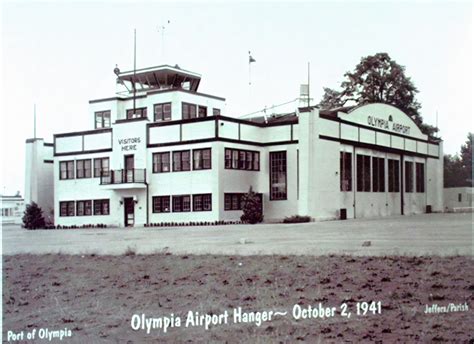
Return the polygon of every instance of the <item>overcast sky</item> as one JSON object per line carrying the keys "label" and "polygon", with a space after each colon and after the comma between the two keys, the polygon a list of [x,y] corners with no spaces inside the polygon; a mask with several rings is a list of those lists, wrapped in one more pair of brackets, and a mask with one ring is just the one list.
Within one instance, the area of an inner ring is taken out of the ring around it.
{"label": "overcast sky", "polygon": [[[227,104],[223,114],[238,117],[263,108],[293,100],[299,95],[299,85],[307,81],[307,62],[311,65],[311,95],[315,103],[319,102],[323,87],[338,87],[346,71],[353,70],[362,57],[380,52],[387,52],[395,61],[406,67],[406,73],[420,91],[417,98],[422,105],[421,113],[425,121],[435,126],[437,110],[445,153],[457,153],[469,130],[474,132],[472,106],[472,2],[330,2],[234,2],[230,4],[205,2],[178,3],[166,2],[72,2],[3,2],[1,18],[2,55],[1,144],[2,181],[0,193],[10,194],[24,190],[24,169],[25,139],[33,137],[33,105],[37,104],[37,136],[51,142],[54,133],[93,129],[88,112],[88,100],[113,96],[115,91],[115,63],[123,71],[133,69],[133,29],[137,29],[137,68],[170,64],[201,74],[200,92],[225,97]],[[251,87],[249,83],[248,50],[257,61],[252,64]],[[158,28],[166,23],[164,42]]]}

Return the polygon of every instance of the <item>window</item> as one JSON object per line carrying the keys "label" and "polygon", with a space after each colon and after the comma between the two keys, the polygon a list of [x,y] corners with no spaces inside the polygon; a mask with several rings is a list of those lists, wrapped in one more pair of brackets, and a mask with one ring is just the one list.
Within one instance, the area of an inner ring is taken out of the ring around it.
{"label": "window", "polygon": [[194,104],[184,103],[183,101],[182,106],[182,119],[189,119],[196,118],[196,105]]}
{"label": "window", "polygon": [[215,116],[219,116],[221,114],[221,110],[217,108],[213,108],[213,115]]}
{"label": "window", "polygon": [[164,121],[171,120],[171,103],[169,102],[167,103],[155,104],[154,107],[154,121]]}
{"label": "window", "polygon": [[189,171],[190,169],[190,153],[189,149],[184,151],[177,151],[173,152],[173,171]]}
{"label": "window", "polygon": [[90,200],[87,200],[83,201],[76,201],[76,215],[79,216],[87,216],[92,215],[92,201]]}
{"label": "window", "polygon": [[170,196],[154,196],[153,199],[153,213],[157,213],[170,212]]}
{"label": "window", "polygon": [[372,160],[372,191],[375,192],[385,192],[385,160],[386,159],[382,158],[373,157]]}
{"label": "window", "polygon": [[61,161],[60,164],[60,178],[61,180],[70,179],[74,179],[74,161]]}
{"label": "window", "polygon": [[370,162],[370,156],[363,155],[357,154],[357,192],[370,192],[371,190],[370,183],[371,179]]}
{"label": "window", "polygon": [[91,178],[91,159],[86,159],[82,160],[77,160],[76,163],[76,178],[80,179],[81,178]]}
{"label": "window", "polygon": [[207,117],[207,107],[203,106],[198,106],[198,116],[199,118],[206,117]]}
{"label": "window", "polygon": [[458,193],[458,202],[462,202],[462,194],[460,193]]}
{"label": "window", "polygon": [[388,191],[391,192],[400,192],[399,169],[399,161],[390,159],[388,161]]}
{"label": "window", "polygon": [[424,193],[425,191],[424,163],[416,163],[416,192],[420,193]]}
{"label": "window", "polygon": [[170,152],[164,152],[162,153],[154,153],[153,156],[153,173],[159,173],[170,172]]}
{"label": "window", "polygon": [[134,109],[128,109],[126,113],[127,115],[127,119],[142,118],[148,117],[147,116],[147,108],[146,107],[142,108],[136,108],[134,112]]}
{"label": "window", "polygon": [[409,192],[407,193],[413,192],[413,162],[407,161],[405,163],[405,192]]}
{"label": "window", "polygon": [[193,195],[193,211],[211,211],[212,209],[212,195],[210,194],[195,194],[197,195]]}
{"label": "window", "polygon": [[347,152],[340,152],[340,190],[344,192],[351,191],[352,189],[352,154]]}
{"label": "window", "polygon": [[190,197],[189,195],[182,195],[180,196],[174,196],[172,197],[173,201],[173,212],[188,212],[191,210]]}
{"label": "window", "polygon": [[193,150],[193,170],[196,170],[211,169],[211,150],[212,149],[209,148],[205,149],[197,149]]}
{"label": "window", "polygon": [[235,169],[244,170],[259,171],[260,168],[259,163],[259,152],[244,150],[225,148],[225,169]]}
{"label": "window", "polygon": [[281,151],[279,152],[270,152],[270,200],[287,200],[287,168],[286,151]]}
{"label": "window", "polygon": [[75,214],[75,202],[73,201],[63,201],[61,202],[60,203],[60,216],[74,216]]}
{"label": "window", "polygon": [[100,112],[95,112],[95,128],[106,128],[110,127],[110,111],[98,111]]}
{"label": "window", "polygon": [[109,215],[109,199],[102,199],[100,200],[94,200],[94,215]]}
{"label": "window", "polygon": [[94,161],[94,177],[108,176],[110,172],[109,167],[109,158],[95,158]]}
{"label": "window", "polygon": [[[224,210],[242,210],[243,208],[242,197],[246,194],[244,193],[225,193],[224,196]],[[263,198],[261,193],[257,193],[258,196],[260,200],[260,205],[264,204],[263,203]]]}

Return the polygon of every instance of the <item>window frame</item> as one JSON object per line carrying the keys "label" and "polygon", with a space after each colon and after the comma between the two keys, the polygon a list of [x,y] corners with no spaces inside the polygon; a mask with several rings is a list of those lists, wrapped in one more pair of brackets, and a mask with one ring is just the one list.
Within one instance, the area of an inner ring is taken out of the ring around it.
{"label": "window frame", "polygon": [[[96,216],[103,216],[110,215],[110,199],[95,199],[97,200],[93,200],[93,215]],[[99,207],[100,211],[96,211]],[[104,209],[108,209],[107,210],[105,213]],[[104,206],[107,205],[107,207]]]}
{"label": "window frame", "polygon": [[[153,196],[152,199],[152,212],[155,213],[167,213],[171,212],[171,196],[169,195],[163,195],[165,196],[159,195],[161,196]],[[168,205],[168,210],[163,210],[164,206],[164,201],[167,201]],[[160,206],[158,208],[157,204],[158,205]]]}
{"label": "window frame", "polygon": [[[128,109],[126,111],[126,118],[127,120],[139,118],[147,118],[147,107],[139,107],[141,108],[137,108],[133,109],[134,108]],[[133,111],[135,111],[135,115],[138,111],[140,114],[140,116],[134,117],[130,116],[133,115]]]}
{"label": "window frame", "polygon": [[[208,211],[212,211],[212,193],[207,193],[205,194],[193,194],[192,197],[193,201],[192,202],[192,207],[193,211],[199,212]],[[209,206],[208,210],[207,208],[206,210],[204,206],[206,204],[210,205]],[[207,203],[204,202],[207,201]],[[200,205],[199,207],[197,206]]]}
{"label": "window frame", "polygon": [[351,192],[352,190],[352,152],[348,152],[342,151],[340,153],[340,191],[345,192]]}
{"label": "window frame", "polygon": [[[76,216],[91,216],[92,214],[92,200],[77,200],[76,203]],[[80,212],[80,208],[82,205],[82,209]],[[89,211],[86,210],[88,209]]]}
{"label": "window frame", "polygon": [[[270,184],[270,201],[284,200],[288,200],[288,180],[287,151],[273,151],[269,153],[269,168],[270,174],[269,178]],[[274,180],[276,175],[278,180],[280,176],[279,173],[282,173],[283,171],[274,171],[274,167],[276,169],[284,169],[284,182],[285,189],[284,193],[279,191],[274,192],[273,187],[277,184]],[[279,165],[274,166],[274,162],[278,163],[275,157],[278,157],[278,155],[282,155],[283,158],[278,159],[284,162],[281,168]],[[277,194],[281,192],[281,195]]]}
{"label": "window frame", "polygon": [[372,177],[371,160],[371,156],[363,154],[356,154],[356,167],[357,171],[356,190],[358,192],[371,192],[371,181]]}
{"label": "window frame", "polygon": [[[212,169],[212,152],[211,148],[202,148],[200,149],[194,149],[192,150],[193,160],[193,170],[208,170]],[[207,159],[204,158],[204,155],[207,151],[209,155],[209,158]],[[196,159],[196,155],[197,153],[201,153],[199,159]],[[199,163],[199,166],[197,166],[196,161],[200,162]]]}
{"label": "window frame", "polygon": [[[62,180],[75,179],[75,161],[73,160],[67,160],[63,161],[60,161],[59,164],[59,179]],[[64,171],[66,172],[66,176],[64,178],[62,172],[62,167],[64,164],[66,167],[66,169]],[[72,166],[72,168],[68,168],[71,166]]]}
{"label": "window frame", "polygon": [[[95,119],[94,125],[95,129],[108,128],[110,128],[111,124],[111,111],[109,110],[101,110],[103,111],[98,111],[94,112],[94,121]],[[106,118],[108,118],[107,126],[106,124]],[[100,121],[97,121],[98,118],[100,118]],[[100,122],[100,124],[98,127],[98,122]]]}
{"label": "window frame", "polygon": [[[173,195],[172,198],[172,212],[191,212],[192,207],[191,202],[191,195],[187,194],[188,195]],[[184,201],[185,198],[188,198],[189,202],[189,209],[185,210],[184,209],[183,211],[185,202]],[[177,203],[179,203],[179,209],[177,209],[176,204]],[[177,201],[176,203],[174,202]]]}
{"label": "window frame", "polygon": [[[75,201],[60,201],[59,204],[59,216],[62,217],[68,217],[75,216]],[[65,205],[65,214],[63,211],[63,205]],[[72,213],[71,211],[72,209]]]}
{"label": "window frame", "polygon": [[385,192],[385,158],[381,157],[377,157],[373,156],[372,159],[372,192]]}
{"label": "window frame", "polygon": [[391,193],[399,193],[400,191],[400,160],[394,159],[388,159],[388,192]]}
{"label": "window frame", "polygon": [[[97,178],[103,176],[109,176],[110,174],[110,158],[108,157],[103,157],[101,158],[94,158],[94,163],[93,161],[94,167],[94,176],[92,177]],[[104,161],[107,161],[107,167],[105,170],[104,165]],[[97,161],[100,165],[100,167],[97,167]],[[102,173],[105,172],[107,173]]]}
{"label": "window frame", "polygon": [[[171,154],[168,150],[167,152],[154,152],[152,155],[152,173],[166,173],[171,172]],[[168,162],[163,162],[163,156],[167,156]],[[168,165],[168,169],[167,171],[163,169],[163,165],[164,166]]]}
{"label": "window frame", "polygon": [[213,108],[213,116],[220,116],[221,114],[221,110],[218,108]]}
{"label": "window frame", "polygon": [[416,185],[415,189],[416,193],[424,193],[425,191],[425,164],[421,162],[415,162],[415,170],[416,174],[415,175],[416,181]]}
{"label": "window frame", "polygon": [[[168,121],[172,120],[172,103],[170,102],[165,102],[163,103],[158,103],[153,105],[153,108],[154,122]],[[161,114],[157,114],[157,108],[161,106]],[[165,109],[168,105],[169,107],[169,114]],[[161,116],[161,118],[158,117]]]}
{"label": "window frame", "polygon": [[414,191],[414,165],[413,161],[403,161],[405,162],[404,166],[405,170],[404,172],[405,178],[405,192],[408,193],[413,193]]}
{"label": "window frame", "polygon": [[[185,150],[173,151],[172,158],[172,171],[175,172],[182,172],[191,171],[191,150],[187,149],[189,150]],[[188,165],[188,169],[183,169],[183,162],[186,162],[186,160],[183,160],[183,153],[188,153],[188,159],[187,161]],[[175,162],[176,160],[174,155],[178,155],[178,153],[180,157],[179,162],[180,169],[177,169]]]}
{"label": "window frame", "polygon": [[[247,171],[260,171],[260,152],[258,151],[239,149],[235,148],[231,148],[225,147],[224,152],[224,168],[227,169]],[[251,164],[249,164],[248,156],[251,156]],[[252,167],[249,169],[248,167]]]}
{"label": "window frame", "polygon": [[[92,159],[77,159],[76,162],[76,179],[83,179],[92,178]],[[86,162],[87,163],[89,164],[89,168],[87,170],[86,166]],[[82,164],[82,168],[78,167],[81,162]]]}
{"label": "window frame", "polygon": [[[181,115],[182,119],[193,119],[197,118],[198,114],[197,105],[192,103],[182,102],[181,111]],[[192,112],[191,109],[194,109]],[[186,108],[186,112],[185,110]]]}

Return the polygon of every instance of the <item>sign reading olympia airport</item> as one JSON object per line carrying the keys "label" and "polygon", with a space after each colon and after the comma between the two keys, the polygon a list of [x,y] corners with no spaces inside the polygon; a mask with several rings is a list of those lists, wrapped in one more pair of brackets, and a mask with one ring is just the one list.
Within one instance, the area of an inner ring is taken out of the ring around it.
{"label": "sign reading olympia airport", "polygon": [[396,107],[386,104],[376,103],[374,104],[369,104],[358,107],[348,113],[341,116],[344,120],[386,131],[391,133],[398,134],[423,140],[427,140],[427,136],[423,134],[414,121],[408,116]]}

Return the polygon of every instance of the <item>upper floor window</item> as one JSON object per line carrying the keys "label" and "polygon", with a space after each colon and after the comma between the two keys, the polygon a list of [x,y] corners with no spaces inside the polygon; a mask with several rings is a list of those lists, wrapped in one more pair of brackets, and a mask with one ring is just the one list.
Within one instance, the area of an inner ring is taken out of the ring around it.
{"label": "upper floor window", "polygon": [[198,106],[198,117],[207,117],[207,107],[203,106]]}
{"label": "upper floor window", "polygon": [[61,161],[60,164],[60,180],[70,179],[74,179],[74,161]]}
{"label": "upper floor window", "polygon": [[154,153],[153,156],[153,173],[157,173],[168,172],[170,171],[170,152],[164,152],[160,153]]}
{"label": "upper floor window", "polygon": [[77,160],[76,163],[76,178],[90,178],[91,176],[91,159],[85,159],[83,160]]}
{"label": "upper floor window", "polygon": [[193,150],[193,170],[211,169],[211,150],[212,149],[209,148],[205,149],[197,149]]}
{"label": "upper floor window", "polygon": [[173,171],[190,171],[190,153],[189,149],[184,151],[174,151],[173,154]]}
{"label": "upper floor window", "polygon": [[167,103],[155,104],[154,107],[154,121],[164,121],[171,120],[171,101]]}
{"label": "upper floor window", "polygon": [[259,152],[227,148],[225,148],[225,169],[235,169],[244,170],[259,171],[260,167],[260,161],[259,156],[260,158]]}
{"label": "upper floor window", "polygon": [[196,118],[197,112],[197,106],[194,104],[187,103],[183,102],[182,105],[182,119],[189,119]]}
{"label": "upper floor window", "polygon": [[109,174],[110,167],[109,166],[109,158],[95,158],[94,161],[94,177],[108,176]]}
{"label": "upper floor window", "polygon": [[340,152],[340,190],[344,192],[351,191],[352,189],[352,154],[348,152]]}
{"label": "upper floor window", "polygon": [[217,108],[213,108],[213,115],[216,116],[220,115],[221,114],[221,110]]}
{"label": "upper floor window", "polygon": [[95,128],[107,128],[111,126],[110,114],[111,113],[108,109],[107,111],[103,111],[95,112]]}
{"label": "upper floor window", "polygon": [[127,119],[140,118],[146,118],[147,116],[147,108],[145,107],[142,108],[130,109],[127,110]]}

